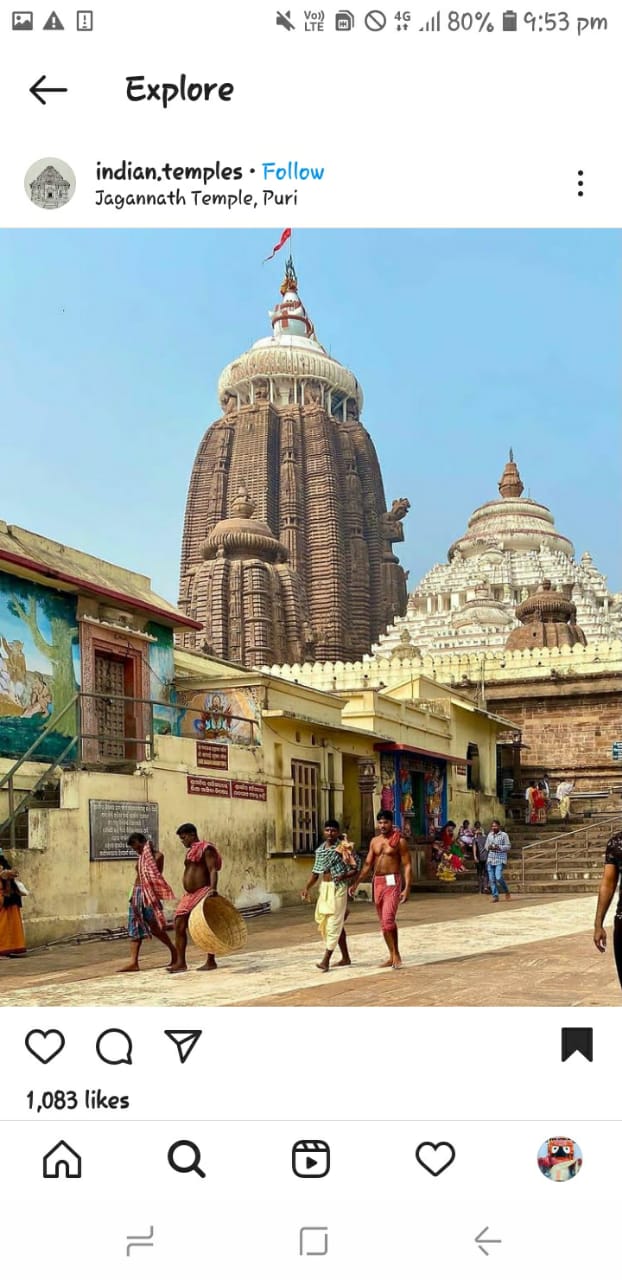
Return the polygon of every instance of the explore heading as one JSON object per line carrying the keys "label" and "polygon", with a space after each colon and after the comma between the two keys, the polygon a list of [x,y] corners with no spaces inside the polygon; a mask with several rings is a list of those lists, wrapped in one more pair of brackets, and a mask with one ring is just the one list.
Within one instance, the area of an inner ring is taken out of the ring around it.
{"label": "explore heading", "polygon": [[144,76],[127,76],[127,97],[131,102],[156,101],[165,109],[174,101],[204,102],[218,100],[225,102],[231,101],[234,91],[234,85],[229,82],[192,82],[184,72],[176,82],[149,83]]}

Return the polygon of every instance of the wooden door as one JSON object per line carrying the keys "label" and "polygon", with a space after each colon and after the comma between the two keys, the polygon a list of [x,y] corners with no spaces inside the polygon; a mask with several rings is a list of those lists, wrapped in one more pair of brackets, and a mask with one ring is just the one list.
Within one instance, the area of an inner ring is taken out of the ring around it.
{"label": "wooden door", "polygon": [[98,756],[102,760],[118,760],[126,758],[126,716],[124,696],[126,695],[126,661],[121,657],[95,652],[95,692],[103,696],[94,698],[95,708]]}

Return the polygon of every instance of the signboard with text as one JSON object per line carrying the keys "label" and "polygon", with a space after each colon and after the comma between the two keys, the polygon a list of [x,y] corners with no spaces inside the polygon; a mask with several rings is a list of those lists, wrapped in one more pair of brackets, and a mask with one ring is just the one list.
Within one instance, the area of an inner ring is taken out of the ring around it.
{"label": "signboard with text", "polygon": [[265,802],[267,799],[267,788],[266,784],[241,781],[232,781],[231,786],[232,797],[239,799],[246,799]]}
{"label": "signboard with text", "polygon": [[228,745],[206,741],[197,741],[196,746],[196,762],[197,766],[210,768],[227,770],[229,766]]}
{"label": "signboard with text", "polygon": [[188,794],[225,798],[230,798],[231,794],[231,783],[227,780],[216,778],[209,778],[193,775],[189,775],[187,779],[187,788]]}
{"label": "signboard with text", "polygon": [[156,849],[158,844],[158,804],[123,801],[89,800],[90,861],[111,861],[135,859],[136,853],[127,846],[128,836],[134,832],[139,832],[150,837]]}
{"label": "signboard with text", "polygon": [[618,761],[622,760],[622,741],[617,741],[612,744],[612,757],[613,761]]}

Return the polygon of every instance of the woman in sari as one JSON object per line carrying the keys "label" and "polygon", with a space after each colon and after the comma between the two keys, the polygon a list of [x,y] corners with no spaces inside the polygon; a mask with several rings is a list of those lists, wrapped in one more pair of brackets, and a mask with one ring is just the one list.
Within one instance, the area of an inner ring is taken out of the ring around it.
{"label": "woman in sari", "polygon": [[535,781],[532,781],[527,788],[525,794],[525,798],[527,806],[526,822],[533,825],[537,820],[535,802],[535,797],[537,789]]}
{"label": "woman in sari", "polygon": [[16,884],[19,875],[11,866],[0,850],[0,956],[13,958],[26,954],[26,944],[21,912],[22,898]]}
{"label": "woman in sari", "polygon": [[546,824],[547,818],[547,796],[544,787],[539,783],[533,790],[532,804],[534,808],[535,816],[533,820],[536,824]]}

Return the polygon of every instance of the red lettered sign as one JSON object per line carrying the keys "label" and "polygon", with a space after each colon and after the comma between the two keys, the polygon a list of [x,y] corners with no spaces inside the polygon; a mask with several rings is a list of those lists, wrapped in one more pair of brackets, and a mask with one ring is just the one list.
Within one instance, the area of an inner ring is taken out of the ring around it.
{"label": "red lettered sign", "polygon": [[188,794],[226,798],[230,798],[231,794],[231,785],[228,780],[191,775],[190,774],[187,778],[187,788]]}
{"label": "red lettered sign", "polygon": [[231,786],[231,793],[233,798],[261,801],[265,802],[267,799],[267,788],[266,784],[241,781],[232,781]]}

